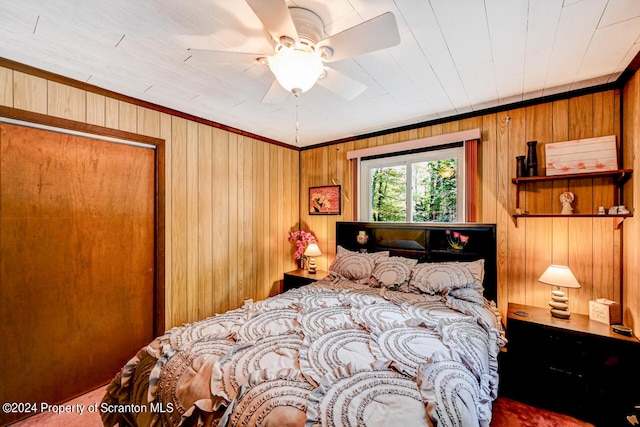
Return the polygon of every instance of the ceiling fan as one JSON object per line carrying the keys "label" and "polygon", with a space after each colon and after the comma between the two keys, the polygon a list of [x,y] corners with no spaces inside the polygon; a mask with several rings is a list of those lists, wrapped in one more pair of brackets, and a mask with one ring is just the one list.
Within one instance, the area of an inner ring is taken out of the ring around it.
{"label": "ceiling fan", "polygon": [[327,64],[355,56],[394,46],[400,43],[400,37],[394,15],[388,12],[328,37],[324,37],[324,24],[319,16],[310,10],[298,7],[287,7],[285,0],[245,0],[263,24],[273,40],[273,53],[256,53],[212,50],[204,49],[189,49],[191,54],[209,58],[221,63],[248,62],[256,61],[269,67],[276,79],[264,96],[262,102],[278,102],[289,92],[297,96],[313,87],[316,82],[332,92],[348,100],[355,98],[367,88],[364,84],[341,73]]}

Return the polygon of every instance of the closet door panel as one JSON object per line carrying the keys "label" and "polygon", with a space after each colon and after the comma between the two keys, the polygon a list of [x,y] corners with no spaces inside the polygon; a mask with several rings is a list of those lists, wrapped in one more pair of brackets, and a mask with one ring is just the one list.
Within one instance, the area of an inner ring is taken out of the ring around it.
{"label": "closet door panel", "polygon": [[[0,402],[61,402],[108,382],[128,358],[153,339],[154,288],[155,151],[150,149],[14,125],[0,124],[0,342],[4,352],[0,360]],[[12,415],[0,414],[1,425],[16,418]]]}

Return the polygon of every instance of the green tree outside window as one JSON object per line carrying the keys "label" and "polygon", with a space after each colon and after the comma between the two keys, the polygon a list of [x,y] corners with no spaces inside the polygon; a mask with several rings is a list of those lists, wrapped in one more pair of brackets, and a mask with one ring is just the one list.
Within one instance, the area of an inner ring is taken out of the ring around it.
{"label": "green tree outside window", "polygon": [[[407,186],[407,166],[403,165],[372,168],[370,175],[371,202],[370,221],[401,222],[409,221],[416,222],[457,222],[458,200],[457,176],[458,168],[457,160],[454,158],[411,163],[411,185]],[[411,218],[407,219],[407,199],[411,200]]]}

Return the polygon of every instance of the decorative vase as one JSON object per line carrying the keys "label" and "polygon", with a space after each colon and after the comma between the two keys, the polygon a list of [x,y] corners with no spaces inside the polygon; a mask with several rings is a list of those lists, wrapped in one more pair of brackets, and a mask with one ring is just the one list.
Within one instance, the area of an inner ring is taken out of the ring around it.
{"label": "decorative vase", "polygon": [[356,237],[356,241],[361,245],[360,252],[365,254],[368,250],[364,247],[367,243],[369,239],[369,237],[366,233],[366,231],[359,231],[357,236]]}
{"label": "decorative vase", "polygon": [[528,141],[527,144],[528,147],[527,154],[526,164],[528,173],[527,175],[531,177],[538,176],[537,165],[537,154],[536,149],[537,141]]}
{"label": "decorative vase", "polygon": [[523,177],[528,175],[528,172],[525,161],[525,157],[526,156],[522,155],[520,156],[516,156],[516,176],[519,177]]}

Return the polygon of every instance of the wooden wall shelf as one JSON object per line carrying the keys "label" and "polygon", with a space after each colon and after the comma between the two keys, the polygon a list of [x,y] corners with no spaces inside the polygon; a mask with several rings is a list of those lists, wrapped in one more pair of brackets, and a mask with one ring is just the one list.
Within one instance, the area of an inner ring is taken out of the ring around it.
{"label": "wooden wall shelf", "polygon": [[543,214],[540,213],[536,214],[513,214],[512,216],[517,226],[517,218],[550,218],[554,217],[558,218],[562,217],[567,218],[586,218],[588,217],[606,219],[615,219],[615,228],[617,229],[622,223],[626,218],[633,217],[633,213],[627,214],[619,214],[611,215],[607,214],[603,215],[597,214],[581,214],[579,213],[566,215],[562,214]]}
{"label": "wooden wall shelf", "polygon": [[[616,196],[616,205],[618,202],[622,187],[631,177],[633,169],[621,169],[617,170],[588,173],[546,176],[522,177],[512,178],[512,183],[517,186],[516,199],[516,209],[520,209],[520,197],[521,185],[529,183],[530,184],[553,181],[583,179],[606,178],[612,178],[613,184],[617,187]],[[517,227],[517,219],[529,217],[533,218],[556,217],[573,217],[616,218],[616,229],[621,225],[625,218],[632,217],[634,213],[609,215],[609,214],[602,215],[595,213],[577,213],[569,215],[550,213],[528,213],[524,214],[512,214]]]}
{"label": "wooden wall shelf", "polygon": [[614,180],[614,184],[619,186],[624,184],[630,178],[633,171],[632,169],[622,169],[618,170],[614,170],[600,172],[573,174],[545,176],[521,177],[512,178],[512,183],[519,185],[520,184],[534,182],[551,181],[573,179],[605,178],[609,177]]}

